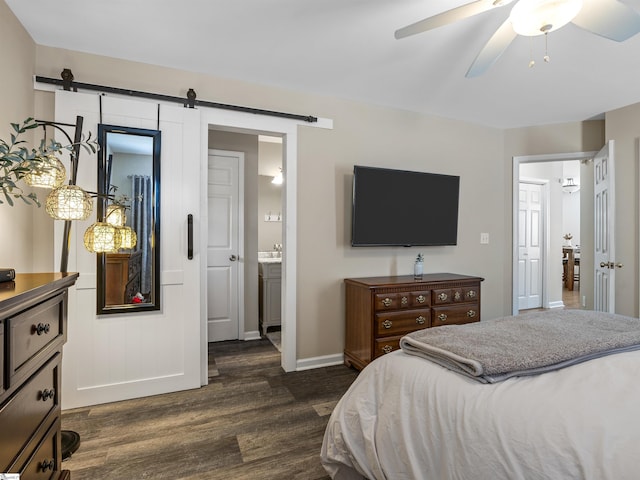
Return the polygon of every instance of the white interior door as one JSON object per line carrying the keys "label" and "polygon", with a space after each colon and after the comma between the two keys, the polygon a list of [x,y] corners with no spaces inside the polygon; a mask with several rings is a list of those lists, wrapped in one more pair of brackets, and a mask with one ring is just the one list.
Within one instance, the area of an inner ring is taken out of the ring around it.
{"label": "white interior door", "polygon": [[615,228],[614,159],[614,141],[610,139],[594,158],[594,208],[595,212],[594,253],[594,267],[595,271],[594,286],[594,310],[615,313],[615,245],[614,236]]}
{"label": "white interior door", "polygon": [[519,230],[518,239],[518,272],[519,276],[518,287],[518,304],[520,310],[542,307],[542,264],[541,257],[543,237],[543,185],[520,182],[519,187],[519,217],[518,226]]}
{"label": "white interior door", "polygon": [[239,318],[240,283],[239,276],[244,261],[240,238],[243,224],[241,210],[240,191],[241,167],[244,162],[244,154],[240,152],[232,152],[210,149],[208,157],[208,232],[207,259],[207,296],[208,342],[240,339]]}

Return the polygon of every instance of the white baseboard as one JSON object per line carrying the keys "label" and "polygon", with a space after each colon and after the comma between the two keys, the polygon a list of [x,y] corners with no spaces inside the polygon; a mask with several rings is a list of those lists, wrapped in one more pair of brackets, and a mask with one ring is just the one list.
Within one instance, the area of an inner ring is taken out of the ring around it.
{"label": "white baseboard", "polygon": [[555,302],[550,302],[548,308],[552,309],[559,308],[564,308],[565,306],[563,302],[564,301],[557,301]]}
{"label": "white baseboard", "polygon": [[257,340],[261,339],[260,331],[246,331],[248,332],[244,332],[244,340],[247,341],[253,340]]}
{"label": "white baseboard", "polygon": [[298,359],[296,363],[296,371],[299,371],[344,364],[344,354],[336,354],[324,356],[314,357],[303,359]]}

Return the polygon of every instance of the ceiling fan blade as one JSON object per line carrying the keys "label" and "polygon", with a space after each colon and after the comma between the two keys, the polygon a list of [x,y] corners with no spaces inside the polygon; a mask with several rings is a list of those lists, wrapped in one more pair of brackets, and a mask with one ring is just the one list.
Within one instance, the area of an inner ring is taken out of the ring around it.
{"label": "ceiling fan blade", "polygon": [[476,58],[465,75],[468,78],[476,77],[482,74],[495,63],[515,38],[517,35],[513,29],[510,21],[508,18],[498,29],[485,45]]}
{"label": "ceiling fan blade", "polygon": [[576,25],[590,32],[615,41],[622,42],[640,32],[640,15],[632,8],[616,0],[584,0],[582,9],[578,15],[571,21]]}
{"label": "ceiling fan blade", "polygon": [[487,0],[477,0],[473,2],[444,12],[427,18],[397,30],[395,33],[395,38],[400,39],[440,27],[478,14],[489,10],[496,7],[504,5],[511,2],[512,0],[499,1]]}

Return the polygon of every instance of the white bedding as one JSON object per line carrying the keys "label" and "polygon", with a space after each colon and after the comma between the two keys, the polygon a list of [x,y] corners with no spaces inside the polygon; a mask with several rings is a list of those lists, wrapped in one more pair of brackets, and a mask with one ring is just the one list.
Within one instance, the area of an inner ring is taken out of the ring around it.
{"label": "white bedding", "polygon": [[520,480],[554,479],[635,480],[640,478],[640,351],[612,355],[537,376],[514,378],[495,384],[482,384],[421,358],[397,351],[379,358],[364,369],[336,407],[328,423],[321,453],[322,463],[333,479],[408,480]]}

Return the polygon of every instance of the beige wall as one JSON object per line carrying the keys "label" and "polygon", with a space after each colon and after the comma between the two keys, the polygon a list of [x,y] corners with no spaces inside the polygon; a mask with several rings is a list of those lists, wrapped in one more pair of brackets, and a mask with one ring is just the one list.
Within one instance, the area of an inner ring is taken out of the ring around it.
{"label": "beige wall", "polygon": [[[200,99],[318,116],[333,119],[332,131],[300,126],[298,140],[298,258],[297,333],[298,359],[341,353],[344,339],[344,297],[343,278],[374,275],[410,274],[416,253],[425,253],[425,272],[453,272],[483,276],[482,311],[485,319],[509,313],[511,298],[511,156],[599,149],[602,143],[602,123],[587,122],[503,131],[466,123],[328,97],[300,93],[138,63],[129,62],[47,47],[37,46],[35,50],[35,72],[39,75],[58,78],[63,67],[71,68],[77,81],[181,96],[194,87]],[[354,248],[350,246],[350,206],[352,169],[354,164],[387,167],[461,175],[459,243],[453,247],[409,248]],[[34,108],[31,81],[33,50],[20,46],[20,58],[28,64],[10,79],[16,88],[5,87],[1,95],[3,102],[13,102],[15,111],[5,115],[15,117]],[[1,59],[15,58],[13,37],[2,30]],[[29,256],[32,250],[29,238],[22,238],[10,259]],[[489,245],[479,245],[480,232],[489,232]],[[635,199],[635,184],[629,186]],[[22,223],[14,218],[4,223]],[[2,14],[8,8],[1,2]],[[16,30],[13,20],[8,27]]]}
{"label": "beige wall", "polygon": [[282,219],[283,208],[282,185],[276,185],[272,183],[273,176],[258,175],[258,251],[273,251],[275,243],[282,244],[283,240],[282,233],[283,224],[282,221],[265,221],[265,216],[270,214],[273,217]]}
{"label": "beige wall", "polygon": [[[0,137],[10,143],[10,134],[14,132],[10,125],[12,123],[20,123],[24,120],[35,115],[32,77],[35,72],[35,44],[19,23],[4,1],[0,1],[0,57],[2,65],[2,91],[0,95]],[[9,207],[3,197],[0,208],[0,267],[14,268],[19,272],[32,272],[34,267],[33,258],[34,247],[33,222],[35,207],[24,205],[20,199],[14,207]],[[34,137],[30,134],[22,137],[29,141]]]}

